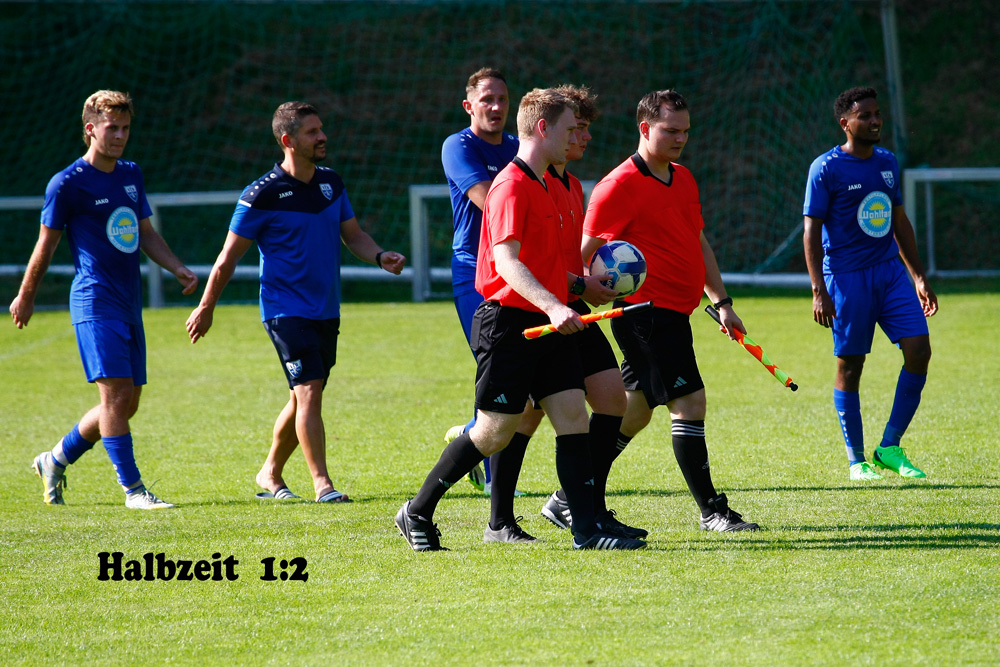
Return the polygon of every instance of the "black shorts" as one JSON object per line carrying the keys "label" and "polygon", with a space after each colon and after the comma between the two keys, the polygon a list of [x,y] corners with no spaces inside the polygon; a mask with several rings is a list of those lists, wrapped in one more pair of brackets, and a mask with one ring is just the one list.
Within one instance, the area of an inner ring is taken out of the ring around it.
{"label": "black shorts", "polygon": [[289,388],[317,379],[322,379],[325,388],[331,369],[336,362],[340,318],[317,320],[299,317],[282,317],[263,321],[264,326],[277,352],[285,373]]}
{"label": "black shorts", "polygon": [[[704,388],[695,356],[689,318],[688,314],[661,308],[654,309],[611,320],[612,331],[623,353],[622,374],[626,390],[643,392],[651,409]],[[615,302],[616,307],[625,303]]]}
{"label": "black shorts", "polygon": [[473,319],[471,334],[477,361],[476,392],[475,408],[480,410],[508,414],[521,414],[530,395],[536,402],[556,393],[572,389],[584,390],[584,380],[575,335],[566,336],[554,333],[532,340],[525,339],[522,334],[524,329],[550,323],[547,315],[512,307],[505,307],[489,300],[478,307]]}
{"label": "black shorts", "polygon": [[[583,331],[572,335],[571,338],[577,339],[583,370],[583,374],[585,378],[603,371],[618,368],[618,361],[613,348],[600,326],[596,323],[592,323]],[[592,312],[588,305],[580,298],[568,304],[571,308],[581,315],[585,315]]]}

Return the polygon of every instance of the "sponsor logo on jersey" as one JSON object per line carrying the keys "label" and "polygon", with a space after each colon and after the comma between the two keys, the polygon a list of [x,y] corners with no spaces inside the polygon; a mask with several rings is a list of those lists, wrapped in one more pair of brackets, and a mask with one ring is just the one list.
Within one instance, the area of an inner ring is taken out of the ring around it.
{"label": "sponsor logo on jersey", "polygon": [[861,187],[862,187],[860,183],[856,184],[852,184],[848,186],[847,190],[850,191],[861,189]]}
{"label": "sponsor logo on jersey", "polygon": [[487,165],[488,172],[489,171],[493,172],[497,172],[499,171],[498,167],[491,165]]}
{"label": "sponsor logo on jersey", "polygon": [[127,206],[122,206],[114,210],[108,219],[106,230],[107,236],[112,245],[123,253],[131,254],[137,251],[139,247],[139,227],[135,212]]}
{"label": "sponsor logo on jersey", "polygon": [[126,193],[130,198],[133,202],[137,202],[138,198],[138,191],[136,185],[125,185],[124,189]]}
{"label": "sponsor logo on jersey", "polygon": [[880,191],[874,191],[863,199],[857,210],[857,221],[862,230],[868,235],[875,238],[885,237],[891,230],[892,210],[892,204],[887,194]]}
{"label": "sponsor logo on jersey", "polygon": [[106,198],[101,198],[103,199],[97,199],[95,202],[95,206],[97,206],[110,203],[108,202],[110,201]]}
{"label": "sponsor logo on jersey", "polygon": [[287,361],[285,365],[289,374],[292,379],[297,379],[302,371],[302,360]]}
{"label": "sponsor logo on jersey", "polygon": [[332,200],[333,190],[332,186],[328,183],[320,183],[320,190],[322,193],[328,200]]}
{"label": "sponsor logo on jersey", "polygon": [[287,191],[279,194],[279,199],[291,196],[293,193],[293,191]]}
{"label": "sponsor logo on jersey", "polygon": [[890,170],[885,171],[880,171],[884,181],[889,188],[894,188],[894,173]]}

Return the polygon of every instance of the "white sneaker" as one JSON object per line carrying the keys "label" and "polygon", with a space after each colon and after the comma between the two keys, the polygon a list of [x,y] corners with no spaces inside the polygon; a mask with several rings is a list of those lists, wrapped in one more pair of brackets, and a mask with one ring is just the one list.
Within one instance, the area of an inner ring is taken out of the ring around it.
{"label": "white sneaker", "polygon": [[126,495],[126,507],[133,509],[159,509],[174,508],[173,504],[165,502],[157,497],[147,489],[141,491]]}
{"label": "white sneaker", "polygon": [[46,504],[64,505],[63,492],[67,485],[64,467],[61,472],[52,464],[50,452],[43,452],[33,459],[32,470],[42,479],[44,487],[43,499]]}

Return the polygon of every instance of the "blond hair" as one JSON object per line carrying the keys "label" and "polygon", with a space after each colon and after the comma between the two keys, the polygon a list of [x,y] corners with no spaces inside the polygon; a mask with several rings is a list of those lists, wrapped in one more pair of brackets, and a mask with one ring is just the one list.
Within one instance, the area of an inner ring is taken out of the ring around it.
{"label": "blond hair", "polygon": [[531,138],[538,121],[543,119],[550,124],[555,123],[568,107],[576,114],[578,110],[577,104],[567,96],[553,89],[540,89],[536,88],[528,92],[522,97],[517,114],[517,125],[519,137],[523,139]]}
{"label": "blond hair", "polygon": [[102,115],[106,116],[115,112],[128,113],[130,117],[134,115],[133,101],[129,93],[111,90],[100,90],[89,96],[85,102],[82,113],[82,123],[84,127],[83,139],[86,145],[90,146],[91,141],[86,132],[86,124],[95,124],[100,120]]}

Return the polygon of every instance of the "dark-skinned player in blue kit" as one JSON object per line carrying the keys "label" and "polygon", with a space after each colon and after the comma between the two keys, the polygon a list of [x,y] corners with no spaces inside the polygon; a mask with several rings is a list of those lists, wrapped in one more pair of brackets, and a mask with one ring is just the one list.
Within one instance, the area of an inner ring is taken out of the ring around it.
{"label": "dark-skinned player in blue kit", "polygon": [[[859,86],[840,93],[834,104],[835,115],[845,135],[845,143],[817,157],[810,167],[804,203],[804,250],[812,287],[814,321],[832,330],[837,367],[833,400],[845,441],[851,480],[872,481],[883,478],[877,469],[888,470],[909,478],[925,478],[925,473],[910,461],[900,442],[919,405],[931,355],[927,318],[938,312],[938,299],[930,287],[917,251],[915,234],[902,205],[899,168],[894,153],[879,146],[883,124],[875,89]],[[873,451],[872,464],[866,461],[860,402],[860,380],[866,356],[871,350],[876,323],[902,351],[903,365],[898,377],[893,406],[879,446]]]}

